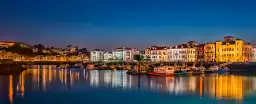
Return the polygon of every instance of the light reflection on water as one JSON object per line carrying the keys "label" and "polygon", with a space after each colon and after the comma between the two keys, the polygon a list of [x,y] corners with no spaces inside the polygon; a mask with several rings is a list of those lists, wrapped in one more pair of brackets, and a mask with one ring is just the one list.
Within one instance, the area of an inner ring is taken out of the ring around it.
{"label": "light reflection on water", "polygon": [[96,70],[90,71],[83,69],[56,69],[55,67],[47,66],[41,67],[35,67],[22,72],[19,76],[0,76],[0,95],[0,100],[8,99],[11,104],[14,98],[23,98],[27,92],[57,92],[81,90],[89,90],[95,88],[106,88],[128,90],[135,91],[139,90],[143,90],[160,93],[166,93],[172,96],[180,96],[189,95],[201,97],[208,97],[213,98],[219,100],[231,99],[236,100],[243,100],[245,96],[250,96],[256,89],[256,77],[252,77],[229,75],[209,75],[187,76],[164,77],[146,76],[139,76],[127,75],[125,71],[113,71],[107,70],[103,71]]}

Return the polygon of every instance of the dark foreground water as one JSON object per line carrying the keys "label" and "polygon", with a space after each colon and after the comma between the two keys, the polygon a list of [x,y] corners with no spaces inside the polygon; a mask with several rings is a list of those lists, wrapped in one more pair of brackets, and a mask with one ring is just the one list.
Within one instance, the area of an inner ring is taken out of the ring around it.
{"label": "dark foreground water", "polygon": [[164,77],[144,76],[127,75],[125,71],[99,71],[97,70],[89,71],[82,69],[56,69],[52,67],[44,66],[36,67],[35,67],[22,72],[19,76],[0,76],[0,104],[7,104],[11,103],[16,104],[256,104],[256,77],[252,76],[228,75],[209,75],[187,76]]}

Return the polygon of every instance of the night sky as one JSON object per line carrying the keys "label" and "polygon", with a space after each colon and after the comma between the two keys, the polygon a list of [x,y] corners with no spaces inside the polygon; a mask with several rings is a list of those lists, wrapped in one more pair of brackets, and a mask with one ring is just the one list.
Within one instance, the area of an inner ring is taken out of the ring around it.
{"label": "night sky", "polygon": [[142,49],[151,45],[172,45],[184,43],[190,40],[195,40],[199,42],[211,42],[222,39],[225,36],[230,35],[244,39],[249,42],[256,43],[256,0],[0,0],[0,40],[9,41],[18,41],[28,43],[32,45],[41,43],[47,46],[64,47],[70,44],[79,46],[80,48],[85,47],[89,49],[100,48],[107,50],[117,47],[124,46]]}

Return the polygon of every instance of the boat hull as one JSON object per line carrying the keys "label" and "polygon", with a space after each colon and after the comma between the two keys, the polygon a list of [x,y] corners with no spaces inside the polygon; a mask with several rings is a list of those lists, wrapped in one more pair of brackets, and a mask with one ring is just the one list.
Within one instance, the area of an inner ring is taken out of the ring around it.
{"label": "boat hull", "polygon": [[175,74],[173,73],[161,73],[155,72],[151,72],[149,73],[148,74],[148,75],[159,76],[173,76]]}

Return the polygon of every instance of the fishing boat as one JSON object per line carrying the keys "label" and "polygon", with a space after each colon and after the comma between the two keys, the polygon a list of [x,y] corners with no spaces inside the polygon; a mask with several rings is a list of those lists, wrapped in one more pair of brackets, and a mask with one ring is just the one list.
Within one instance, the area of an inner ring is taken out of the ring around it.
{"label": "fishing boat", "polygon": [[223,67],[218,70],[218,74],[223,74],[229,71],[229,68],[227,67]]}
{"label": "fishing boat", "polygon": [[196,67],[194,71],[193,69],[193,74],[204,74],[205,68],[203,67],[198,67],[197,69]]}
{"label": "fishing boat", "polygon": [[175,68],[171,66],[158,66],[160,67],[155,67],[153,71],[153,72],[148,73],[149,75],[162,76],[169,76],[174,75]]}
{"label": "fishing boat", "polygon": [[194,72],[192,70],[185,68],[181,68],[183,69],[179,69],[181,70],[176,73],[177,74],[192,74]]}
{"label": "fishing boat", "polygon": [[212,66],[210,66],[206,71],[205,69],[205,73],[213,73],[219,70],[219,67],[216,65]]}
{"label": "fishing boat", "polygon": [[58,67],[60,68],[69,68],[71,66],[68,64],[63,64]]}

